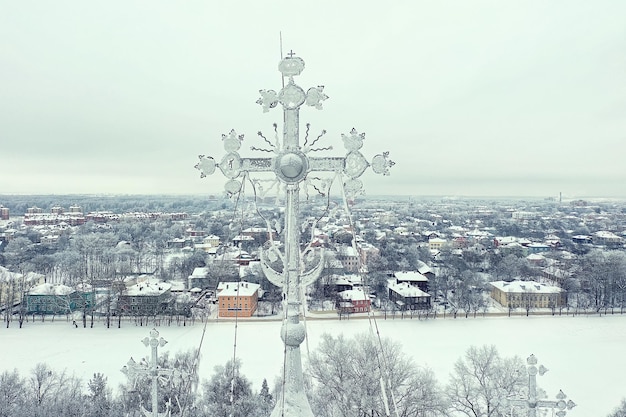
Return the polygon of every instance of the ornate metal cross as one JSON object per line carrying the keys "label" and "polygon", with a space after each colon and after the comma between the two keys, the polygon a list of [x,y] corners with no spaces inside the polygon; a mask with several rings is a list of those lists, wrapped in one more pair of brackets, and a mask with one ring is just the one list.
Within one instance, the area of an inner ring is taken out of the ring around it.
{"label": "ornate metal cross", "polygon": [[541,377],[549,370],[542,365],[536,366],[538,362],[535,356],[531,354],[527,359],[529,380],[529,387],[528,398],[518,399],[508,399],[508,404],[512,406],[522,407],[527,410],[528,417],[536,417],[538,408],[544,408],[557,409],[556,416],[561,417],[565,416],[567,412],[564,410],[570,410],[576,405],[572,400],[564,401],[568,397],[560,390],[556,397],[556,400],[538,400],[536,377],[538,373]]}
{"label": "ornate metal cross", "polygon": [[[344,178],[343,188],[347,196],[354,196],[362,193],[362,182],[358,179],[370,165],[375,173],[389,175],[389,169],[394,163],[388,159],[388,153],[376,155],[369,164],[360,151],[365,135],[353,129],[348,135],[341,134],[347,152],[344,157],[330,157],[316,158],[309,155],[314,152],[333,148],[314,148],[315,143],[324,135],[325,131],[309,144],[309,124],[307,126],[304,144],[299,143],[299,110],[303,103],[322,110],[322,102],[327,99],[323,86],[309,88],[306,92],[294,82],[294,77],[300,75],[305,65],[302,59],[291,53],[278,64],[279,73],[289,81],[278,93],[273,90],[260,90],[261,98],[257,101],[266,113],[280,103],[283,108],[283,121],[282,144],[278,138],[278,133],[274,124],[276,134],[275,143],[270,142],[261,132],[257,133],[270,147],[269,149],[251,148],[255,150],[273,153],[271,158],[242,158],[238,153],[243,137],[233,130],[227,135],[222,135],[223,143],[226,154],[218,163],[211,157],[200,155],[200,160],[195,167],[201,171],[201,177],[214,173],[218,167],[229,180],[224,187],[231,196],[241,192],[242,181],[250,180],[249,173],[272,172],[276,180],[286,188],[286,201],[284,225],[284,254],[272,243],[268,249],[261,251],[261,263],[264,273],[271,282],[282,288],[285,299],[285,318],[282,325],[281,336],[286,346],[286,352],[283,387],[284,394],[277,404],[271,416],[313,416],[304,389],[300,352],[300,345],[305,337],[305,330],[299,319],[301,302],[299,289],[314,282],[319,276],[323,268],[323,254],[311,257],[311,253],[300,253],[300,234],[298,225],[300,184],[310,185],[313,178],[308,177],[312,172],[324,171]],[[316,265],[307,268],[304,258],[310,259],[315,258]],[[275,269],[276,262],[282,263],[282,268]],[[257,187],[258,182],[250,181]]]}
{"label": "ornate metal cross", "polygon": [[157,347],[163,347],[167,342],[164,338],[158,338],[160,333],[153,328],[150,332],[150,337],[145,337],[142,341],[146,347],[151,347],[151,359],[149,364],[144,360],[138,363],[131,357],[126,366],[123,367],[121,371],[135,384],[138,377],[144,375],[151,377],[152,381],[152,390],[151,394],[152,400],[152,408],[151,413],[141,405],[143,414],[147,417],[164,417],[169,415],[169,409],[164,413],[158,413],[158,378],[168,378],[173,374],[173,370],[163,369],[158,367],[158,360]]}

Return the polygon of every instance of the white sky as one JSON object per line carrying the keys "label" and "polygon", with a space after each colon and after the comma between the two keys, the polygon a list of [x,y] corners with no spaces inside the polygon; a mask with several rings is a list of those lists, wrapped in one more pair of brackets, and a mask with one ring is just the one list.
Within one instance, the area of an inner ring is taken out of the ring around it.
{"label": "white sky", "polygon": [[220,174],[201,180],[194,166],[200,153],[222,158],[221,135],[234,128],[245,135],[244,149],[261,144],[255,133],[260,130],[270,136],[273,123],[283,120],[279,108],[265,114],[256,103],[259,89],[280,89],[279,34],[282,30],[284,53],[293,49],[308,65],[296,82],[304,88],[325,84],[324,111],[304,107],[300,122],[312,122],[311,134],[327,129],[323,146],[335,145],[334,155],[343,155],[340,135],[354,127],[367,134],[363,151],[368,157],[387,149],[396,163],[390,178],[364,174],[367,194],[517,196],[588,196],[626,197],[626,170],[623,164],[626,139],[626,3],[622,0],[592,2],[580,0],[475,1],[311,2],[276,1],[186,2],[144,1],[60,1],[48,2],[1,2],[0,7],[0,193],[186,193],[221,194],[225,180]]}

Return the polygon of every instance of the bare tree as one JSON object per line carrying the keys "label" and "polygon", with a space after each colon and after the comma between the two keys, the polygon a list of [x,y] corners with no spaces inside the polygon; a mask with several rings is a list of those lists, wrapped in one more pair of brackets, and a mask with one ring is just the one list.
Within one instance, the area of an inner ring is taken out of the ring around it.
{"label": "bare tree", "polygon": [[0,375],[0,417],[13,417],[17,415],[24,406],[26,400],[24,395],[25,385],[17,370],[5,371]]}
{"label": "bare tree", "polygon": [[446,390],[452,409],[457,412],[469,417],[498,417],[504,415],[504,403],[506,398],[521,391],[527,379],[524,363],[519,357],[505,358],[501,357],[494,346],[475,347],[471,346],[463,357],[456,362]]}
{"label": "bare tree", "polygon": [[[443,397],[433,374],[429,369],[424,369],[417,366],[401,352],[400,345],[387,339],[380,342],[369,335],[360,335],[352,339],[347,339],[342,336],[335,338],[325,333],[319,347],[309,358],[308,371],[314,382],[311,394],[313,407],[316,415],[322,417],[338,415],[345,416],[365,416],[386,415],[386,407],[396,408],[398,415],[405,416],[443,415],[445,408]],[[381,388],[381,380],[384,381],[384,392]]]}

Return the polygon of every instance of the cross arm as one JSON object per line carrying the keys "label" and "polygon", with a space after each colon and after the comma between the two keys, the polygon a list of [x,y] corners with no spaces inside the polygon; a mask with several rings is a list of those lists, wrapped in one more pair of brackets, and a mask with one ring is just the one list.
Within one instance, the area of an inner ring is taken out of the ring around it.
{"label": "cross arm", "polygon": [[345,167],[346,159],[345,157],[328,157],[326,158],[310,158],[309,161],[310,170],[313,171],[331,171],[329,172],[343,171]]}
{"label": "cross arm", "polygon": [[251,172],[265,172],[272,171],[272,158],[241,158],[241,170]]}

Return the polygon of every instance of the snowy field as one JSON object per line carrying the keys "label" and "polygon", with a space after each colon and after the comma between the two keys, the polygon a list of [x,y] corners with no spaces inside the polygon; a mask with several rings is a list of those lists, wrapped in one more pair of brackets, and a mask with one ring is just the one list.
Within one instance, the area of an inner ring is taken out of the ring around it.
{"label": "snowy field", "polygon": [[[560,388],[578,405],[567,416],[603,417],[615,408],[626,394],[626,316],[505,317],[441,319],[422,321],[415,319],[376,319],[381,335],[399,341],[407,354],[412,356],[416,363],[434,370],[440,383],[446,383],[455,361],[472,345],[495,344],[502,356],[518,355],[524,359],[532,353],[551,371],[538,378],[538,384],[552,400]],[[58,370],[65,369],[87,381],[95,372],[105,373],[113,389],[125,378],[120,369],[132,355],[136,359],[149,355],[149,350],[140,341],[149,334],[150,327],[139,327],[125,322],[121,328],[106,329],[100,322],[95,329],[76,328],[66,321],[57,319],[55,323],[26,323],[24,328],[0,328],[0,371],[16,368],[24,374],[30,371],[37,362],[44,362]],[[280,322],[238,322],[236,342],[234,322],[208,322],[202,349],[202,358],[199,371],[201,379],[209,378],[215,365],[222,365],[236,353],[243,363],[242,371],[253,383],[256,391],[265,377],[271,385],[281,369],[283,348],[279,336]],[[349,336],[371,331],[369,320],[353,318],[349,320],[307,320],[308,348],[313,351],[324,332]],[[204,324],[191,326],[158,327],[159,334],[170,342],[161,350],[174,352],[199,346]],[[302,346],[305,361],[307,348],[306,341]]]}

